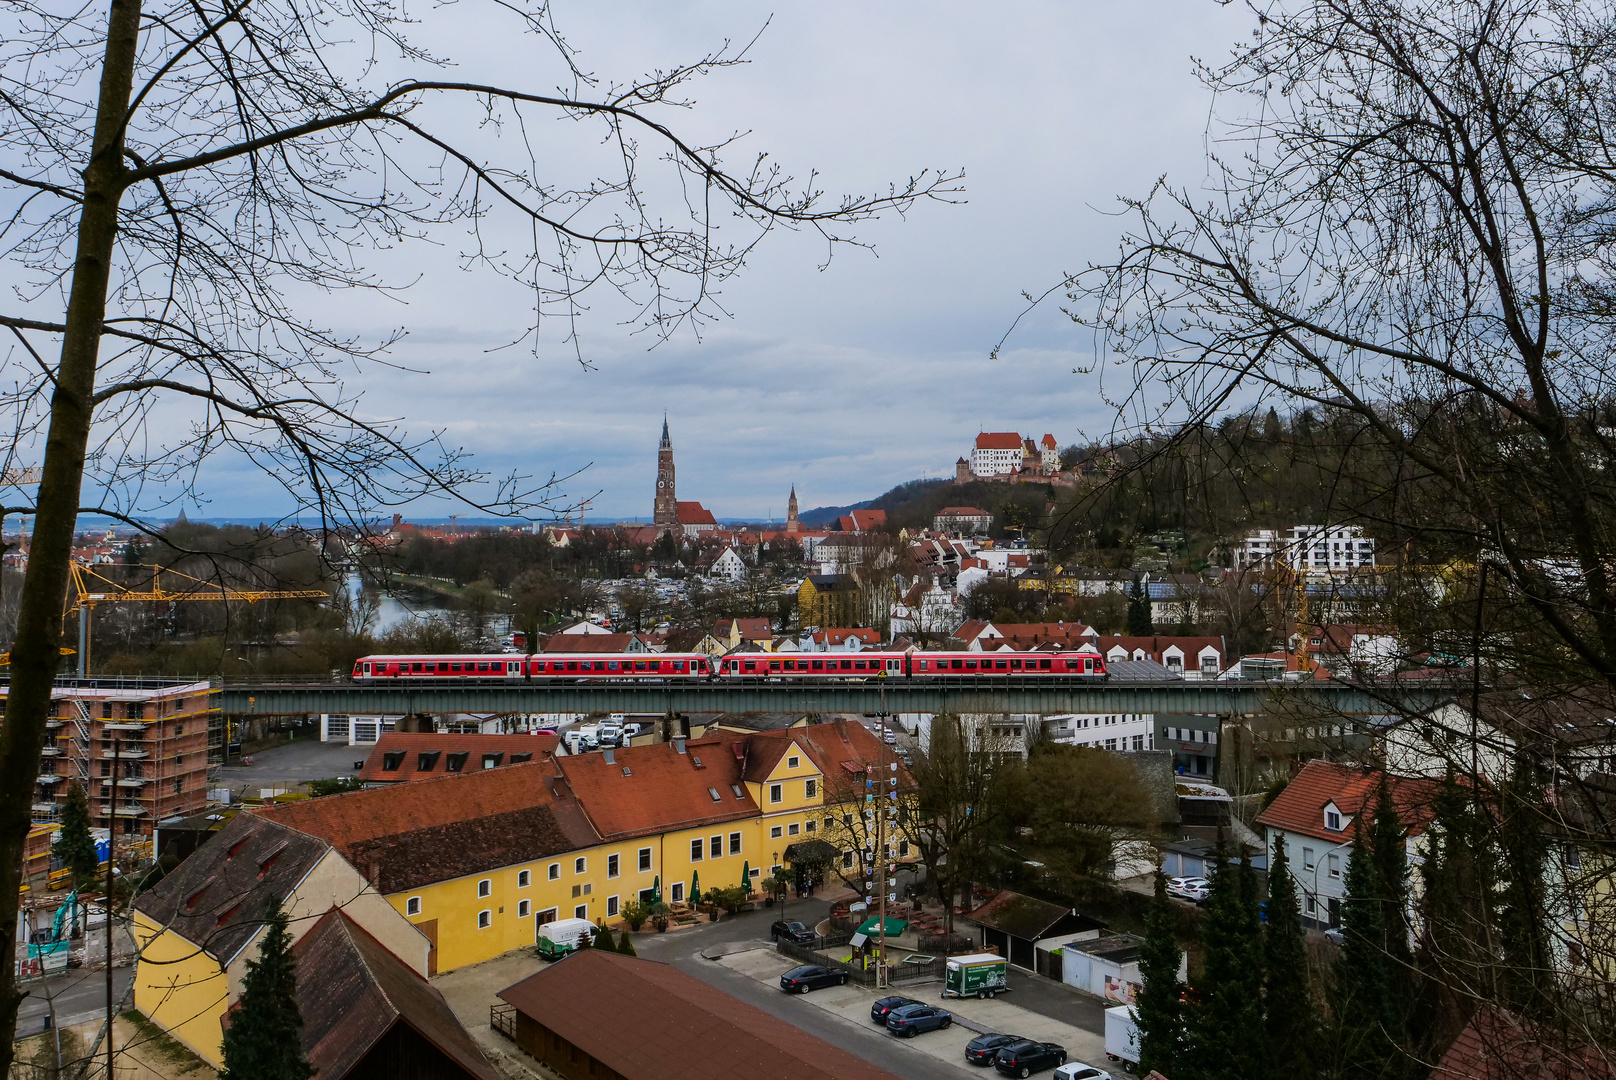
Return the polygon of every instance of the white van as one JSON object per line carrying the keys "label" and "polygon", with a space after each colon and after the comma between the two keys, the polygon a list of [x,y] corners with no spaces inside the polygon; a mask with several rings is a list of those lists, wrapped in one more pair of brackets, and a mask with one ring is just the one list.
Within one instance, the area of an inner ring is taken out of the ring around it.
{"label": "white van", "polygon": [[584,937],[593,938],[596,926],[586,919],[566,918],[552,921],[539,927],[537,947],[539,955],[546,960],[556,960],[576,950]]}

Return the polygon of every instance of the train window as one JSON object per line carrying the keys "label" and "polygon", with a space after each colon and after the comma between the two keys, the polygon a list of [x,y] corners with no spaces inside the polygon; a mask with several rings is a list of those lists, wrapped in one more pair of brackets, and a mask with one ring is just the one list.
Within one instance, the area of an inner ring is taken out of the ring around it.
{"label": "train window", "polygon": [[780,671],[782,668],[782,661],[770,661],[769,666],[771,671]]}
{"label": "train window", "polygon": [[784,663],[784,670],[793,671],[797,669],[797,662],[794,660],[786,660]]}
{"label": "train window", "polygon": [[929,661],[921,660],[918,665],[920,670],[929,670]]}
{"label": "train window", "polygon": [[731,661],[729,665],[729,670],[732,672],[737,672],[741,669],[738,661]]}
{"label": "train window", "polygon": [[619,661],[607,661],[607,669],[613,671],[619,670]]}
{"label": "train window", "polygon": [[753,661],[744,661],[744,670],[750,672],[754,671],[756,667],[756,663]]}
{"label": "train window", "polygon": [[866,670],[866,663],[862,660],[858,660],[854,662],[854,670]]}
{"label": "train window", "polygon": [[816,671],[820,671],[824,670],[824,662],[819,660],[815,660],[811,662],[812,670]]}
{"label": "train window", "polygon": [[839,662],[841,670],[852,670],[852,660],[843,660]]}
{"label": "train window", "polygon": [[964,666],[964,661],[956,658],[952,660],[950,665],[953,670],[962,670]]}
{"label": "train window", "polygon": [[419,672],[423,670],[423,665],[419,662],[414,662],[409,665],[411,670],[414,672]]}
{"label": "train window", "polygon": [[634,670],[641,671],[647,670],[647,662],[643,661],[636,661],[634,664]]}
{"label": "train window", "polygon": [[1020,670],[1022,666],[1022,661],[1019,659],[1010,659],[1010,670]]}
{"label": "train window", "polygon": [[574,661],[566,663],[566,670],[570,672],[577,671],[578,669],[578,662]]}
{"label": "train window", "polygon": [[[977,670],[977,661],[973,660],[966,660],[965,666],[967,670]],[[989,662],[989,666],[991,666],[991,662]]]}
{"label": "train window", "polygon": [[365,674],[372,674],[372,664],[368,662],[363,664],[363,670]]}
{"label": "train window", "polygon": [[506,666],[508,673],[517,673],[519,670],[519,662],[508,662]]}
{"label": "train window", "polygon": [[673,661],[673,671],[682,672],[685,668],[685,661]]}
{"label": "train window", "polygon": [[479,672],[487,672],[489,669],[489,664],[486,662],[480,662],[476,665]]}
{"label": "train window", "polygon": [[1041,659],[1039,662],[1039,666],[1041,670],[1051,670],[1051,661],[1048,659]]}
{"label": "train window", "polygon": [[457,662],[450,665],[448,669],[455,673],[461,672],[463,666]]}
{"label": "train window", "polygon": [[995,663],[996,670],[1005,670],[1007,667],[1007,660],[997,660]]}

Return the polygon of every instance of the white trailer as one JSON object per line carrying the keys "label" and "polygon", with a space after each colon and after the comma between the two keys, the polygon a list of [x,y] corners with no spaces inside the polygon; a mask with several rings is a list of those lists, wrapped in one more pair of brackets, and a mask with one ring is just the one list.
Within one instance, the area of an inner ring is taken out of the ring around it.
{"label": "white trailer", "polygon": [[1132,1072],[1137,1068],[1139,1060],[1140,1041],[1137,1019],[1132,1006],[1122,1005],[1106,1009],[1104,1025],[1105,1049],[1108,1059],[1121,1062],[1125,1071]]}

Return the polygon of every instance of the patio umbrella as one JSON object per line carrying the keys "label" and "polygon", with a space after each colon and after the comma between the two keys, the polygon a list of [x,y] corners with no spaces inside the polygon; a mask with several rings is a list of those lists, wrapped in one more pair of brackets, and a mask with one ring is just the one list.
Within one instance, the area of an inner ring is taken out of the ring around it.
{"label": "patio umbrella", "polygon": [[652,903],[661,903],[660,880],[660,874],[654,877],[652,890],[653,894]]}
{"label": "patio umbrella", "polygon": [[690,894],[690,903],[700,903],[699,874],[699,870],[693,872]]}
{"label": "patio umbrella", "polygon": [[743,863],[743,878],[742,885],[743,893],[747,895],[751,894],[749,859]]}
{"label": "patio umbrella", "polygon": [[[885,920],[885,934],[889,937],[895,937],[903,933],[908,924],[903,920],[888,916]],[[869,917],[858,928],[858,933],[873,937],[877,935],[882,921],[881,917]]]}

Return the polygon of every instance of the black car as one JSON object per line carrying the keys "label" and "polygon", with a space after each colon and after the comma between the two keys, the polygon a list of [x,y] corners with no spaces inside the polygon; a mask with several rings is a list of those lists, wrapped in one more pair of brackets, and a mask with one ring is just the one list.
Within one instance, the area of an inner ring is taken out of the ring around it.
{"label": "black car", "polygon": [[845,984],[848,979],[847,973],[816,965],[803,965],[791,969],[783,973],[780,978],[780,986],[782,991],[790,993],[807,993],[814,989]]}
{"label": "black car", "polygon": [[965,1058],[970,1064],[987,1066],[993,1064],[1000,1049],[1011,1044],[1027,1041],[1020,1036],[989,1032],[980,1035],[968,1042],[965,1051]]}
{"label": "black car", "polygon": [[940,1007],[926,1004],[913,1004],[890,1010],[885,1024],[889,1032],[902,1037],[912,1037],[924,1031],[946,1029],[952,1025],[952,1014]]}
{"label": "black car", "polygon": [[816,941],[817,935],[802,922],[794,921],[777,921],[772,924],[769,934],[771,940],[777,942],[783,939],[804,945],[811,945]]}
{"label": "black car", "polygon": [[901,996],[887,996],[879,999],[873,1003],[870,1013],[872,1021],[879,1025],[885,1026],[887,1018],[893,1010],[904,1007],[921,1003],[913,999]]}
{"label": "black car", "polygon": [[1001,1047],[993,1064],[999,1071],[1017,1077],[1024,1078],[1035,1072],[1057,1067],[1065,1062],[1067,1055],[1064,1048],[1056,1044],[1024,1040]]}

